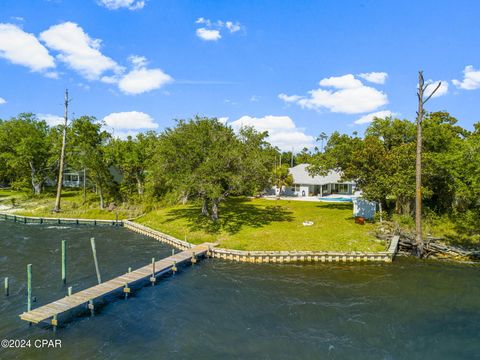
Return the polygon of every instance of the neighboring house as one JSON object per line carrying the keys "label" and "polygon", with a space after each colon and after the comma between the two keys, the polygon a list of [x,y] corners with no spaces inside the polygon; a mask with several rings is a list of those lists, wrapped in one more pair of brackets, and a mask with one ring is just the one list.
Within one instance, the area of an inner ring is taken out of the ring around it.
{"label": "neighboring house", "polygon": [[[293,185],[290,187],[282,187],[280,194],[286,196],[297,196],[301,197],[314,196],[320,196],[320,197],[334,194],[351,195],[355,192],[355,182],[343,182],[340,180],[341,174],[335,171],[330,171],[327,176],[310,176],[307,170],[308,164],[300,164],[289,169],[289,171],[293,178]],[[279,190],[275,187],[273,188],[274,194],[278,195]]]}
{"label": "neighboring house", "polygon": [[[63,174],[63,187],[68,187],[72,188],[79,187],[77,188],[83,187],[84,180],[84,176],[86,175],[86,185],[89,186],[91,185],[91,181],[89,181],[88,176],[88,170],[84,174],[84,170],[77,171],[72,169],[67,168]],[[123,181],[123,177],[119,170],[112,166],[108,168],[113,179],[116,183],[120,183]],[[47,185],[52,186],[56,186],[56,181],[49,179],[47,181]]]}

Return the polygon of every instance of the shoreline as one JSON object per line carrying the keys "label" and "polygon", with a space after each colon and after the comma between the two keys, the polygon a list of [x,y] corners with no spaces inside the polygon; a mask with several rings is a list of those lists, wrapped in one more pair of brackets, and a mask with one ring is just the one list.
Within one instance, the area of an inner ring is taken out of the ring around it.
{"label": "shoreline", "polygon": [[[390,241],[385,251],[375,252],[361,252],[357,251],[345,252],[317,251],[249,251],[220,248],[216,246],[209,249],[209,255],[215,258],[239,262],[258,263],[282,263],[305,262],[376,262],[391,263],[395,257],[398,249],[399,237],[394,235]],[[129,230],[152,238],[182,250],[192,248],[196,244],[181,240],[169,235],[141,224],[136,223],[130,220],[114,220],[59,218],[34,217],[30,216],[17,215],[10,213],[0,213],[0,218],[26,224],[57,224],[80,225],[100,225],[121,226]]]}

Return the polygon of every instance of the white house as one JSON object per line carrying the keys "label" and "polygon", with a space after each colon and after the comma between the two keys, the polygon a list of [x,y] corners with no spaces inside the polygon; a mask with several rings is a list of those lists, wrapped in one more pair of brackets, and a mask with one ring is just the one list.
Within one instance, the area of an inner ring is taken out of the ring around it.
{"label": "white house", "polygon": [[[284,187],[281,191],[281,195],[288,196],[297,196],[301,197],[314,196],[320,196],[320,197],[334,194],[347,195],[352,195],[355,190],[355,182],[343,182],[340,180],[341,174],[335,171],[330,171],[327,176],[322,176],[318,175],[314,176],[310,176],[307,170],[308,164],[300,164],[289,169],[289,171],[293,178],[293,185],[290,187]],[[279,189],[274,187],[275,194],[278,195]]]}

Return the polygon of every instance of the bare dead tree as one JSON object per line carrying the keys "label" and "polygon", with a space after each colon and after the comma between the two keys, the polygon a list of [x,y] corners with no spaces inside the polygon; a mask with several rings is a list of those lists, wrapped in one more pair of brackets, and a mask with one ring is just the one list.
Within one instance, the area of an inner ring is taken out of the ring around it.
{"label": "bare dead tree", "polygon": [[423,75],[423,71],[419,71],[418,78],[418,90],[417,94],[418,98],[417,125],[416,161],[416,192],[415,205],[416,203],[415,212],[416,234],[415,243],[413,249],[415,255],[419,257],[423,256],[424,246],[422,228],[422,194],[421,190],[422,184],[422,125],[424,113],[424,105],[434,94],[441,86],[441,81],[430,94],[424,99],[425,92],[430,84],[429,83],[425,84]]}
{"label": "bare dead tree", "polygon": [[55,212],[59,212],[61,208],[61,196],[63,181],[63,177],[65,158],[66,138],[68,122],[68,108],[70,101],[68,91],[66,88],[65,95],[64,105],[65,107],[64,120],[62,138],[62,144],[60,156],[59,167],[59,172],[57,186],[57,191],[55,205],[53,211]]}

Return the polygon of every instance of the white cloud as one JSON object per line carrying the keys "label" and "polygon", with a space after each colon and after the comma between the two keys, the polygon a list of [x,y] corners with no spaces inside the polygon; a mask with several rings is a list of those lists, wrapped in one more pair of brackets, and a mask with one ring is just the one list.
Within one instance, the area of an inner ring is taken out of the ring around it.
{"label": "white cloud", "polygon": [[442,80],[437,81],[429,80],[425,83],[429,85],[428,86],[424,94],[425,98],[429,96],[435,89],[438,85],[439,81],[441,84],[438,90],[433,94],[432,98],[434,98],[442,96],[447,94],[449,86],[448,81]]}
{"label": "white cloud", "polygon": [[452,83],[458,88],[460,88],[466,90],[472,90],[479,89],[480,87],[480,70],[475,70],[473,66],[471,65],[467,65],[469,66],[466,66],[463,72],[464,76],[463,80],[452,80]]}
{"label": "white cloud", "polygon": [[278,95],[279,98],[284,101],[288,103],[292,103],[296,102],[302,98],[301,96],[296,95],[292,95],[290,96],[282,93]]}
{"label": "white cloud", "polygon": [[225,124],[228,122],[229,118],[230,117],[218,117],[217,119],[220,123]]}
{"label": "white cloud", "polygon": [[362,73],[358,75],[360,77],[372,83],[379,84],[384,84],[388,76],[389,75],[385,72],[372,72],[368,73]]}
{"label": "white cloud", "polygon": [[347,75],[322,79],[318,84],[322,87],[332,87],[333,89],[318,88],[308,92],[308,97],[293,95],[280,94],[278,97],[287,102],[296,103],[303,108],[318,110],[326,109],[332,112],[339,113],[357,114],[360,113],[371,112],[388,103],[388,99],[386,94],[372,87],[365,85],[351,74]]}
{"label": "white cloud", "polygon": [[200,38],[205,41],[216,41],[220,39],[221,38],[220,31],[218,30],[211,30],[204,28],[200,28],[196,30],[196,35]]}
{"label": "white cloud", "polygon": [[130,10],[135,10],[142,9],[145,5],[145,1],[143,0],[99,0],[99,3],[108,9],[112,10],[116,10],[122,8],[126,8]]}
{"label": "white cloud", "polygon": [[297,128],[293,120],[287,116],[277,116],[270,115],[259,118],[247,116],[243,116],[237,120],[229,123],[236,131],[243,126],[251,126],[260,131],[268,131],[269,135],[268,140],[272,145],[277,146],[282,150],[289,151],[293,148],[298,151],[305,147],[309,148],[313,146],[315,141],[314,137],[306,134],[301,129]]}
{"label": "white cloud", "polygon": [[0,97],[0,105],[2,105],[6,103],[7,102],[4,98]]}
{"label": "white cloud", "polygon": [[48,47],[59,52],[57,58],[65,63],[74,70],[78,71],[81,75],[90,80],[96,80],[106,71],[122,72],[122,68],[113,60],[100,52],[101,40],[90,38],[78,24],[71,22],[65,22],[51,27],[40,34],[41,40],[45,42]]}
{"label": "white cloud", "polygon": [[130,111],[128,112],[120,112],[112,113],[104,117],[104,121],[109,130],[113,130],[115,136],[121,137],[123,138],[129,135],[133,136],[138,133],[138,130],[149,129],[155,129],[160,126],[156,123],[155,123],[153,118],[149,115],[145,113],[136,111]]}
{"label": "white cloud", "polygon": [[50,55],[48,51],[37,39],[33,34],[27,33],[17,26],[12,24],[0,24],[0,57],[4,58],[15,64],[26,66],[33,71],[43,71],[55,67],[55,63],[54,58]]}
{"label": "white cloud", "polygon": [[128,58],[132,65],[133,69],[129,72],[125,74],[116,74],[112,76],[103,76],[100,80],[105,83],[110,84],[117,84],[119,88],[124,94],[131,95],[135,95],[150,91],[161,87],[164,85],[173,81],[172,77],[161,70],[157,68],[149,69],[146,67],[148,63],[147,59],[142,56],[133,55]]}
{"label": "white cloud", "polygon": [[351,74],[341,76],[325,78],[320,81],[318,85],[325,87],[332,87],[338,89],[353,89],[362,87],[363,85],[361,81],[357,79]]}
{"label": "white cloud", "polygon": [[374,119],[375,118],[383,118],[396,115],[396,113],[392,113],[392,112],[388,110],[383,110],[385,111],[380,111],[367,114],[354,121],[354,124],[366,124],[371,123]]}
{"label": "white cloud", "polygon": [[146,69],[146,59],[143,57],[134,56],[129,58],[133,62],[134,69],[121,78],[118,83],[119,88],[123,93],[131,95],[139,94],[160,88],[164,85],[173,81],[172,77],[164,72],[160,69]]}
{"label": "white cloud", "polygon": [[241,30],[241,26],[239,22],[234,23],[231,21],[226,21],[225,23],[225,27],[232,33],[236,32]]}
{"label": "white cloud", "polygon": [[50,114],[39,114],[37,115],[40,120],[44,120],[50,126],[55,126],[59,125],[64,124],[64,118],[61,116]]}
{"label": "white cloud", "polygon": [[213,22],[209,19],[202,17],[198,17],[194,24],[203,25],[203,27],[196,29],[196,35],[201,39],[205,41],[217,41],[222,38],[222,33],[225,29],[231,33],[235,33],[245,28],[237,21],[235,22],[229,20],[225,21],[220,20]]}

